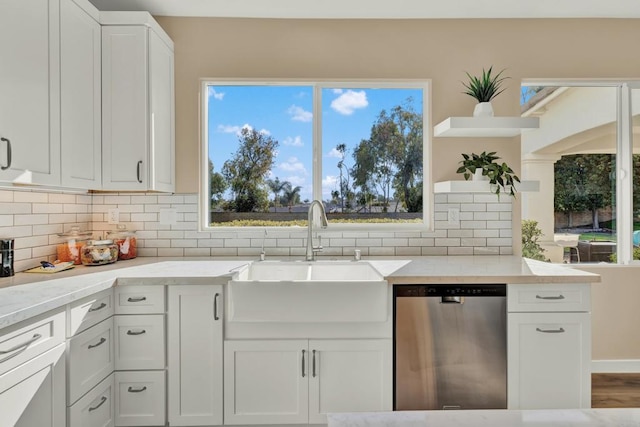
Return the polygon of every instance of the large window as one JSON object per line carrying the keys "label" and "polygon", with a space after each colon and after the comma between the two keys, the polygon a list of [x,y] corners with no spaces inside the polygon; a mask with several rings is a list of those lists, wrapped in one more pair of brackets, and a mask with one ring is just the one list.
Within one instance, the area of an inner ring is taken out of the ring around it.
{"label": "large window", "polygon": [[204,82],[202,87],[203,103],[203,152],[205,161],[203,177],[202,213],[205,226],[217,227],[252,226],[306,226],[308,207],[314,199],[323,201],[331,227],[378,227],[425,228],[428,223],[430,142],[423,130],[429,128],[426,121],[427,83],[370,82],[366,83],[288,83]]}

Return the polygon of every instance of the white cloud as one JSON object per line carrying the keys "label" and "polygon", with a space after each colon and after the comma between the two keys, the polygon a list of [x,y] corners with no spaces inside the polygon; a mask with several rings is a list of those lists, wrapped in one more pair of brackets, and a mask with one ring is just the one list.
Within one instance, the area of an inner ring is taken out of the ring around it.
{"label": "white cloud", "polygon": [[284,171],[289,172],[298,172],[304,175],[308,174],[306,169],[303,163],[299,161],[298,157],[291,157],[285,162],[283,162],[278,165],[278,168]]}
{"label": "white cloud", "polygon": [[325,189],[325,188],[332,189],[337,187],[338,185],[338,180],[339,180],[338,176],[327,175],[323,180],[322,178],[322,188]]}
{"label": "white cloud", "polygon": [[223,100],[225,93],[219,92],[216,91],[215,88],[210,86],[208,92],[210,97],[212,97],[217,100]]}
{"label": "white cloud", "polygon": [[[240,136],[243,129],[246,129],[250,131],[254,128],[250,125],[245,123],[245,124],[241,126],[233,125],[217,125],[217,131],[223,133],[234,133],[238,136]],[[259,133],[267,136],[271,135],[270,131],[266,129],[260,129]]]}
{"label": "white cloud", "polygon": [[297,147],[301,147],[304,145],[302,141],[300,136],[295,136],[297,137],[288,137],[283,140],[283,145]]}
{"label": "white cloud", "polygon": [[307,122],[311,122],[313,115],[311,112],[305,110],[301,107],[294,104],[289,107],[287,111],[293,121]]}
{"label": "white cloud", "polygon": [[335,94],[341,94],[343,93],[343,89],[338,88],[334,88],[333,90],[332,88],[332,92]]}
{"label": "white cloud", "polygon": [[293,175],[291,176],[287,176],[285,180],[289,182],[290,182],[293,187],[299,186],[305,188],[306,188],[306,177],[297,175]]}
{"label": "white cloud", "polygon": [[331,102],[331,108],[337,112],[344,115],[351,115],[357,109],[368,107],[368,102],[365,91],[359,91],[347,90]]}
{"label": "white cloud", "polygon": [[326,157],[342,159],[342,154],[334,147],[333,149],[326,154]]}

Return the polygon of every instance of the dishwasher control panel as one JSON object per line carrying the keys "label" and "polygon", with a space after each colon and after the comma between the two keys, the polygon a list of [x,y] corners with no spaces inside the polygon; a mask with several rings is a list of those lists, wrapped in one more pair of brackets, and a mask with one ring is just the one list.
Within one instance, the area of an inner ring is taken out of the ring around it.
{"label": "dishwasher control panel", "polygon": [[466,285],[434,284],[432,285],[422,284],[420,285],[394,285],[394,293],[395,297],[422,297],[463,296],[468,296],[477,297],[490,296],[495,297],[506,296],[506,284],[476,284]]}

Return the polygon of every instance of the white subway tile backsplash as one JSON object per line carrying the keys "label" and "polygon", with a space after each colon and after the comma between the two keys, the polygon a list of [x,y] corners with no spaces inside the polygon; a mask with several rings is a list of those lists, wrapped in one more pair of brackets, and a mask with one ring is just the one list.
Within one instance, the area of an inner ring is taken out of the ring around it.
{"label": "white subway tile backsplash", "polygon": [[[266,239],[263,229],[223,228],[199,232],[198,197],[194,194],[180,194],[170,195],[118,193],[110,194],[70,194],[61,192],[0,190],[0,237],[15,237],[22,257],[16,264],[20,266],[35,266],[40,259],[55,259],[55,245],[62,240],[56,235],[78,224],[82,230],[93,230],[96,236],[106,235],[106,231],[115,230],[117,226],[107,223],[108,209],[118,208],[120,212],[120,223],[137,232],[139,256],[257,256],[263,245],[268,256],[305,256],[307,228],[269,230]],[[434,231],[391,230],[369,231],[347,230],[324,230],[320,232],[324,249],[320,257],[351,256],[356,247],[365,256],[395,256],[483,254],[512,253],[512,199],[505,195],[499,199],[491,194],[437,194],[435,200]],[[177,223],[173,225],[159,223],[159,210],[169,208],[176,210]],[[450,208],[460,209],[459,223],[448,224],[448,212]]]}

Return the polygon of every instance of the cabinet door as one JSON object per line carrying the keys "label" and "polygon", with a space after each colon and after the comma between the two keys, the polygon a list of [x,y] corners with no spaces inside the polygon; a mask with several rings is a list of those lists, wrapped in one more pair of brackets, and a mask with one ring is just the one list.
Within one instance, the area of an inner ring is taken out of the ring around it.
{"label": "cabinet door", "polygon": [[306,340],[251,340],[225,341],[224,355],[224,387],[225,391],[224,410],[224,424],[295,424],[308,422],[308,381],[310,373],[310,360]]}
{"label": "cabinet door", "polygon": [[114,374],[111,374],[92,389],[68,409],[69,427],[114,427]]}
{"label": "cabinet door", "polygon": [[194,285],[168,286],[168,381],[170,385],[168,397],[169,411],[169,423],[173,426],[202,425],[222,425],[223,380],[222,375],[222,286]]}
{"label": "cabinet door", "polygon": [[334,412],[392,411],[392,340],[309,340],[310,355],[309,400],[309,424],[327,424],[326,413]]}
{"label": "cabinet door", "polygon": [[114,320],[115,342],[115,370],[138,370],[165,369],[165,322],[164,315],[115,315]]}
{"label": "cabinet door", "polygon": [[591,364],[590,313],[508,313],[508,409],[517,409],[589,408],[591,403]]}
{"label": "cabinet door", "polygon": [[175,191],[175,160],[174,115],[174,66],[173,52],[154,31],[149,31],[149,55],[151,126],[151,142],[150,189],[158,191],[171,192]]}
{"label": "cabinet door", "polygon": [[2,61],[0,68],[0,166],[4,168],[10,163],[10,167],[0,170],[0,181],[52,185],[60,185],[60,110],[59,101],[60,97],[59,12],[59,0],[3,0],[0,4],[0,57]]}
{"label": "cabinet door", "polygon": [[142,26],[103,26],[102,31],[102,118],[103,190],[146,190],[148,183],[148,128],[148,51],[147,47],[148,29]]}
{"label": "cabinet door", "polygon": [[115,392],[115,426],[162,426],[166,425],[165,406],[166,397],[165,388],[165,371],[133,371],[129,372],[116,372],[114,388]]}
{"label": "cabinet door", "polygon": [[61,182],[63,186],[88,189],[101,189],[101,168],[101,35],[100,24],[71,0],[61,0],[60,10],[61,88]]}
{"label": "cabinet door", "polygon": [[8,372],[0,377],[0,406],[2,414],[0,421],[1,425],[21,427],[62,427],[66,426],[65,399],[65,362],[64,357],[65,345],[61,344],[56,347]]}

